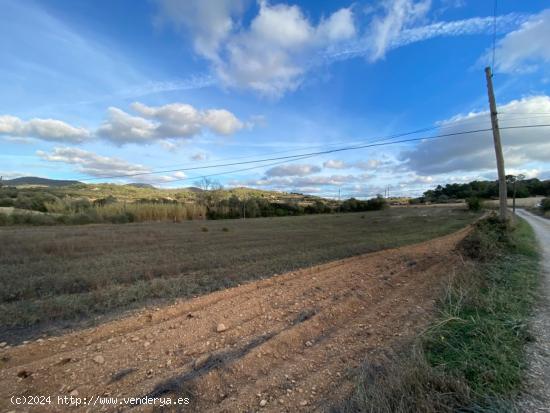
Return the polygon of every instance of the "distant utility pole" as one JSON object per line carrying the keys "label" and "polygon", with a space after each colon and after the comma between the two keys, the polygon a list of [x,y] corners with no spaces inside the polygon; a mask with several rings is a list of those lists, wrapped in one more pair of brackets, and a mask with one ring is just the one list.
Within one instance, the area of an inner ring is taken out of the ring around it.
{"label": "distant utility pole", "polygon": [[506,221],[507,217],[507,187],[502,148],[498,123],[497,111],[492,80],[492,73],[490,67],[486,67],[485,70],[487,85],[490,108],[492,129],[496,156],[499,186],[499,215],[501,221]]}

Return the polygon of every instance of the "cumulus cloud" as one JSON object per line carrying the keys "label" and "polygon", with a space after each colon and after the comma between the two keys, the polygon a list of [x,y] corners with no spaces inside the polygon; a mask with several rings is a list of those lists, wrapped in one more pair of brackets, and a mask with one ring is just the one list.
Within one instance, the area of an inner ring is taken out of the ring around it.
{"label": "cumulus cloud", "polygon": [[353,168],[365,170],[372,170],[377,168],[383,163],[379,160],[375,159],[368,159],[370,160],[362,161],[348,162],[341,160],[329,160],[323,163],[323,167],[330,169],[349,169]]}
{"label": "cumulus cloud", "polygon": [[226,85],[250,88],[266,95],[279,96],[286,92],[297,88],[314,54],[345,40],[352,38],[356,33],[352,9],[342,8],[316,24],[310,21],[297,5],[277,4],[272,5],[265,1],[260,1],[258,13],[252,19],[248,27],[239,24],[238,19],[244,10],[242,2],[231,2],[158,0],[161,19],[168,20],[178,27],[184,27],[193,35],[193,44],[196,52],[210,61],[217,75]]}
{"label": "cumulus cloud", "polygon": [[12,138],[34,138],[47,141],[60,142],[82,142],[90,137],[90,133],[87,129],[73,126],[59,120],[51,119],[39,119],[37,118],[26,121],[14,116],[6,115],[0,117],[0,136],[6,136]]}
{"label": "cumulus cloud", "polygon": [[[435,141],[425,141],[401,154],[401,159],[407,167],[421,175],[428,175],[446,173],[458,171],[476,171],[494,169],[496,164],[491,131],[458,136]],[[531,162],[547,162],[550,157],[550,128],[530,128],[528,129],[505,129],[501,131],[505,161],[506,166],[512,168],[524,167]],[[548,118],[537,117],[536,113],[550,113],[550,96],[534,96],[512,101],[499,107],[500,119],[500,126],[522,126],[540,123],[547,123]],[[466,115],[459,115],[441,123],[447,133],[460,132],[465,130],[472,129],[472,125],[490,127],[489,112],[472,112]],[[523,117],[517,117],[516,113],[521,113]]]}
{"label": "cumulus cloud", "polygon": [[348,168],[348,166],[345,161],[339,160],[328,160],[324,162],[323,165],[325,168],[334,169],[344,169]]}
{"label": "cumulus cloud", "polygon": [[[505,72],[522,72],[535,70],[540,63],[546,63],[550,62],[550,27],[550,9],[546,9],[540,13],[529,18],[516,30],[509,33],[502,39],[498,43],[496,51],[496,67],[498,71]],[[491,52],[484,59],[486,60],[490,59]]]}
{"label": "cumulus cloud", "polygon": [[80,173],[94,177],[102,178],[112,176],[123,176],[128,175],[127,181],[137,182],[160,183],[168,183],[177,180],[185,179],[188,176],[183,172],[178,172],[168,175],[139,175],[152,172],[151,168],[138,164],[131,163],[119,158],[103,156],[95,153],[78,148],[70,147],[55,147],[51,152],[39,151],[35,153],[41,158],[46,161],[63,163],[76,166],[76,170]]}
{"label": "cumulus cloud", "polygon": [[226,39],[232,31],[236,28],[237,24],[234,19],[239,17],[244,9],[244,2],[240,0],[225,1],[213,0],[185,1],[173,0],[156,0],[159,7],[159,13],[156,18],[157,23],[169,22],[174,25],[179,29],[188,30],[193,33],[193,44],[196,51],[206,57],[215,60],[218,58],[220,43]]}
{"label": "cumulus cloud", "polygon": [[96,177],[102,177],[114,175],[124,175],[150,172],[150,169],[138,164],[131,164],[121,159],[103,156],[82,149],[71,147],[56,147],[51,152],[37,151],[37,155],[42,159],[53,162],[58,162],[76,165],[79,172]]}
{"label": "cumulus cloud", "polygon": [[315,165],[299,164],[290,164],[278,166],[268,169],[265,173],[266,176],[271,177],[302,176],[304,176],[319,172],[321,171],[321,168]]}
{"label": "cumulus cloud", "polygon": [[112,107],[108,109],[107,119],[97,130],[98,135],[119,144],[128,143],[150,143],[155,140],[178,139],[188,139],[201,133],[206,129],[221,135],[230,135],[243,128],[244,124],[232,113],[224,109],[217,109],[199,110],[190,105],[181,103],[174,103],[155,107],[136,102],[130,106],[139,116],[132,115],[118,108]]}
{"label": "cumulus cloud", "polygon": [[296,188],[310,187],[327,186],[340,186],[369,179],[370,177],[362,174],[358,175],[349,174],[347,175],[324,175],[302,176],[279,176],[271,177],[267,176],[263,179],[246,182],[249,185],[263,187]]}
{"label": "cumulus cloud", "polygon": [[[258,0],[258,9],[247,25],[242,21],[248,5],[254,3],[241,0],[226,2],[211,0],[156,0],[159,10],[157,21],[165,21],[190,35],[195,52],[209,61],[214,72],[223,85],[248,88],[272,97],[278,97],[299,87],[308,71],[320,65],[330,64],[335,61],[362,56],[373,62],[383,58],[390,50],[413,43],[441,36],[458,36],[476,34],[493,34],[493,17],[476,17],[453,21],[437,21],[438,12],[449,7],[449,2],[439,6],[431,16],[432,0],[383,0],[376,6],[369,6],[369,13],[363,13],[362,17],[369,16],[369,20],[360,21],[359,16],[354,13],[355,6],[340,9],[316,22],[307,17],[299,6],[282,3],[272,4],[265,0]],[[507,33],[519,26],[529,16],[512,13],[497,17],[497,33]],[[538,38],[541,43],[545,37]]]}

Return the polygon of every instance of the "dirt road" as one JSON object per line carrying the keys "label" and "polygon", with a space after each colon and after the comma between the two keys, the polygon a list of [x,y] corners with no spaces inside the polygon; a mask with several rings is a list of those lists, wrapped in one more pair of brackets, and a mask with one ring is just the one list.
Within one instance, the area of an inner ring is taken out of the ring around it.
{"label": "dirt road", "polygon": [[[466,234],[465,230],[424,243],[360,256],[277,276],[157,309],[148,309],[127,318],[107,323],[95,328],[0,350],[0,411],[69,411],[58,403],[58,395],[79,397],[91,404],[70,411],[109,411],[130,410],[120,398],[117,406],[105,404],[97,397],[172,397],[190,397],[190,404],[173,411],[222,412],[257,411],[316,411],[342,396],[351,388],[352,369],[382,349],[391,348],[426,327],[436,298],[447,279],[462,262],[453,247]],[[51,395],[51,403],[34,408],[12,406],[9,399],[14,396]],[[131,411],[152,411],[152,406],[139,405]]]}
{"label": "dirt road", "polygon": [[541,284],[541,296],[535,314],[532,326],[532,330],[536,340],[528,349],[529,368],[526,386],[527,393],[521,403],[524,412],[548,412],[550,404],[550,220],[532,214],[523,210],[517,210],[518,215],[525,219],[533,227],[541,248],[543,273]]}

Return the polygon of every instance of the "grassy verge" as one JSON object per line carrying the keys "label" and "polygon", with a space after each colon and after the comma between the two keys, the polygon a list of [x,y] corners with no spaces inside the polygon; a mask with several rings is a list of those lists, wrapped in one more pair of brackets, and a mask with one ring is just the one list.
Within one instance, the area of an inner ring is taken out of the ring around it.
{"label": "grassy verge", "polygon": [[531,228],[521,219],[514,228],[505,228],[491,218],[478,223],[472,234],[463,241],[461,247],[463,253],[470,261],[468,269],[453,279],[439,305],[440,312],[433,324],[409,350],[378,365],[365,364],[355,393],[346,403],[334,410],[345,412],[489,412],[514,411],[513,399],[520,389],[524,365],[524,346],[530,339],[527,327],[527,321],[535,299],[535,291],[538,279],[538,255],[535,238]]}

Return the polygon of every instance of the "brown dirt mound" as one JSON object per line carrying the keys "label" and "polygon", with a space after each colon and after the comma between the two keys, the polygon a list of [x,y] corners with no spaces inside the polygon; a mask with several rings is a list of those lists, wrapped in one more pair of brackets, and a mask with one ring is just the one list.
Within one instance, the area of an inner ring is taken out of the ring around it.
{"label": "brown dirt mound", "polygon": [[[363,255],[277,276],[182,302],[159,309],[147,309],[127,318],[107,323],[98,327],[0,350],[0,411],[22,410],[9,402],[12,395],[52,395],[52,405],[26,409],[33,411],[62,411],[70,409],[57,404],[57,396],[73,395],[98,401],[96,396],[127,397],[190,397],[190,404],[181,411],[237,412],[242,411],[313,411],[321,409],[351,389],[351,371],[380,348],[390,348],[424,328],[441,287],[462,261],[454,249],[466,230],[420,244]],[[97,405],[75,408],[70,411],[120,411],[128,406]],[[152,411],[153,406],[135,406],[132,411]]]}

